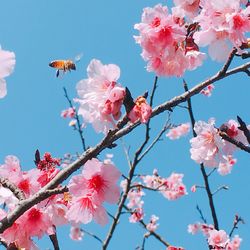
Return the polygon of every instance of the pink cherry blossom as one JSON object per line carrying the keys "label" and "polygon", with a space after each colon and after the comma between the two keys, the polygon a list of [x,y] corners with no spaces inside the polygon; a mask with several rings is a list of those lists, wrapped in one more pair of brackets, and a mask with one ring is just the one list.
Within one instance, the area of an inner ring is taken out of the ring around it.
{"label": "pink cherry blossom", "polygon": [[152,215],[150,221],[147,225],[146,227],[148,231],[153,232],[158,228],[159,224],[157,224],[157,222],[159,219],[160,218],[154,215]]}
{"label": "pink cherry blossom", "polygon": [[119,189],[116,183],[120,176],[120,172],[116,169],[114,165],[109,163],[107,164],[101,162],[97,159],[93,158],[84,165],[82,173],[73,177],[70,181],[69,186],[69,191],[73,196],[69,209],[67,212],[66,217],[71,221],[75,223],[89,223],[93,219],[98,223],[102,225],[107,224],[107,214],[105,210],[101,204],[105,201],[111,203],[116,203],[119,198]]}
{"label": "pink cherry blossom", "polygon": [[227,250],[238,250],[240,249],[240,245],[242,240],[238,235],[235,235],[233,239],[227,244],[226,249]]}
{"label": "pink cherry blossom", "polygon": [[[238,127],[240,126],[238,122],[232,119],[227,122],[223,124],[220,128],[223,132],[227,132],[226,133],[229,137],[241,142],[242,143],[246,145],[248,145],[247,139],[246,138],[243,132]],[[237,148],[236,146],[229,142],[225,141],[225,145],[223,149],[226,154],[231,155],[232,155]]]}
{"label": "pink cherry blossom", "polygon": [[70,233],[70,238],[73,240],[79,241],[82,240],[82,239],[84,235],[83,231],[78,227],[71,226]]}
{"label": "pink cherry blossom", "polygon": [[176,173],[172,173],[168,178],[164,178],[160,176],[159,176],[157,171],[154,171],[154,173],[151,177],[150,175],[142,176],[141,177],[146,185],[148,187],[153,188],[160,191],[164,197],[165,197],[169,200],[174,200],[179,198],[187,194],[186,188],[182,181],[184,175],[182,174]]}
{"label": "pink cherry blossom", "polygon": [[220,230],[218,231],[214,229],[209,232],[208,243],[210,246],[217,250],[225,248],[223,249],[225,249],[227,244],[228,244],[229,240],[228,236],[224,230]]}
{"label": "pink cherry blossom", "polygon": [[143,208],[139,207],[135,209],[129,218],[129,222],[131,223],[135,223],[143,219],[144,215],[144,213]]}
{"label": "pink cherry blossom", "polygon": [[[205,54],[200,52],[198,46],[195,44],[192,38],[193,34],[187,34],[188,25],[185,25],[184,17],[185,13],[180,10],[173,9],[173,15],[169,13],[168,8],[159,4],[151,8],[145,8],[142,15],[141,22],[133,27],[139,31],[139,36],[135,36],[136,42],[142,46],[142,56],[145,61],[148,61],[147,70],[156,72],[157,75],[162,76],[182,76],[187,69],[192,70],[201,65],[203,60],[205,59]],[[196,8],[199,7],[195,1]],[[190,41],[193,41],[191,44]]]}
{"label": "pink cherry blossom", "polygon": [[[143,196],[145,196],[145,194],[142,189],[142,188],[139,187],[137,188],[130,189],[129,193],[128,191],[128,196],[127,196],[129,201],[127,205],[128,208],[140,207],[141,208],[143,206],[144,202],[142,199]],[[134,184],[135,186],[135,183]]]}
{"label": "pink cherry blossom", "polygon": [[169,248],[168,246],[166,250],[185,250],[185,249],[181,247],[169,246]]}
{"label": "pink cherry blossom", "polygon": [[174,8],[178,8],[180,9],[184,12],[183,14],[191,18],[198,14],[199,8],[200,0],[175,0],[173,1],[176,7]]}
{"label": "pink cherry blossom", "polygon": [[119,118],[121,114],[120,110],[122,105],[125,94],[125,89],[120,86],[117,82],[120,76],[120,70],[118,66],[113,64],[103,65],[99,60],[93,59],[90,63],[87,69],[88,78],[80,81],[77,85],[77,91],[79,98],[75,100],[80,104],[78,114],[82,115],[85,122],[91,123],[94,128],[96,132],[100,132],[107,133],[109,129],[115,126],[115,121]]}
{"label": "pink cherry blossom", "polygon": [[197,224],[189,224],[188,227],[188,232],[194,235],[195,234],[200,230],[200,223],[195,223]]}
{"label": "pink cherry blossom", "polygon": [[5,157],[5,163],[2,165],[0,165],[1,176],[7,178],[10,182],[14,183],[21,178],[22,174],[19,160],[16,156],[10,155]]}
{"label": "pink cherry blossom", "polygon": [[189,134],[190,128],[190,123],[184,123],[180,125],[169,130],[169,131],[166,135],[169,139],[173,140],[178,139],[183,136],[187,134],[188,132]]}
{"label": "pink cherry blossom", "polygon": [[220,161],[218,168],[218,173],[222,175],[225,175],[231,173],[232,168],[237,161],[236,159],[235,159],[230,155],[226,156],[223,156],[224,161]]}
{"label": "pink cherry blossom", "polygon": [[152,108],[147,103],[145,98],[141,96],[136,99],[135,104],[133,108],[129,113],[128,116],[131,122],[133,122],[133,123],[139,119],[141,123],[147,123],[150,117],[152,112]]}
{"label": "pink cherry blossom", "polygon": [[179,198],[187,194],[185,185],[182,183],[183,175],[184,174],[172,173],[169,177],[164,180],[164,185],[162,185],[159,189],[163,195],[165,197],[170,200],[174,200]]}
{"label": "pink cherry blossom", "polygon": [[200,46],[205,46],[209,45],[209,53],[212,59],[216,60],[221,61],[225,60],[228,56],[229,52],[233,46],[237,48],[240,54],[241,52],[240,46],[247,41],[246,36],[246,32],[250,32],[250,21],[248,17],[250,11],[250,7],[243,9],[238,0],[230,1],[224,1],[219,3],[215,0],[210,1],[201,1],[200,5],[202,9],[199,15],[195,19],[194,17],[194,22],[198,22],[200,27],[199,31],[194,33],[194,38],[196,43]]}
{"label": "pink cherry blossom", "polygon": [[62,111],[61,113],[61,117],[66,118],[74,118],[76,114],[76,110],[74,106],[73,108],[71,107],[67,109]]}
{"label": "pink cherry blossom", "polygon": [[12,73],[16,62],[15,59],[15,55],[13,52],[2,50],[0,47],[0,98],[1,98],[5,97],[7,93],[6,82],[4,78],[8,76]]}
{"label": "pink cherry blossom", "polygon": [[191,188],[191,192],[196,192],[197,188],[196,184],[195,186],[194,184]]}
{"label": "pink cherry blossom", "polygon": [[190,153],[191,151],[191,158],[200,164],[202,163],[207,166],[215,167],[217,164],[216,158],[218,155],[219,149],[223,147],[225,143],[220,136],[217,129],[214,126],[215,121],[211,118],[208,123],[202,122],[204,121],[199,121],[195,123],[194,129],[197,135],[197,136],[193,138],[190,140],[191,146]]}
{"label": "pink cherry blossom", "polygon": [[210,97],[212,94],[213,89],[215,88],[213,84],[208,85],[205,89],[201,90],[201,92],[200,93],[208,97]]}
{"label": "pink cherry blossom", "polygon": [[77,197],[73,196],[70,207],[66,214],[66,218],[70,221],[77,224],[82,223],[86,224],[91,222],[93,218],[97,223],[101,225],[105,225],[108,221],[107,213],[101,204],[103,203],[98,199],[98,195],[95,193],[87,193],[86,191],[84,195],[84,193],[79,197]]}

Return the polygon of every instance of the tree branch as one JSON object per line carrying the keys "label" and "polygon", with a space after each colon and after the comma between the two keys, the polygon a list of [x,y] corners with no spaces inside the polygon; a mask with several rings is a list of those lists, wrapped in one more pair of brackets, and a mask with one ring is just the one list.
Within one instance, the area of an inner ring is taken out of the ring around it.
{"label": "tree branch", "polygon": [[[108,133],[101,142],[94,147],[87,150],[75,161],[63,169],[45,186],[37,193],[24,201],[21,201],[19,206],[18,206],[5,217],[0,223],[0,233],[4,232],[4,230],[10,227],[18,217],[19,217],[26,211],[34,205],[49,197],[43,195],[46,190],[52,189],[57,187],[61,183],[68,178],[71,174],[77,170],[82,166],[89,160],[96,156],[115,141],[125,135],[129,133],[138,126],[141,124],[138,120],[135,124],[130,124],[123,128],[127,121],[127,117],[125,115],[117,124],[117,128],[116,128]],[[193,96],[199,93],[204,88],[213,83],[236,73],[243,72],[250,67],[250,63],[247,63],[232,69],[228,71],[223,75],[218,73],[214,76],[207,80],[203,82],[198,84],[191,89],[176,97],[160,105],[153,109],[151,119],[159,114],[176,106],[181,103],[185,102]]]}
{"label": "tree branch", "polygon": [[[208,179],[208,175],[206,173],[205,168],[203,164],[200,164],[200,167],[204,181],[205,185],[206,192],[208,197],[209,203],[210,208],[214,224],[215,229],[218,230],[219,228],[219,226],[217,216],[213,199],[213,195],[211,191]],[[193,136],[196,137],[197,135],[195,131],[194,132],[195,119],[193,113],[191,101],[191,99],[189,99],[187,100],[188,106],[188,110],[192,125],[193,131]],[[185,81],[184,82],[184,88],[188,93],[188,87]]]}
{"label": "tree branch", "polygon": [[22,190],[21,190],[14,184],[10,182],[7,178],[1,177],[0,178],[0,184],[5,188],[9,189],[15,196],[19,201],[25,200],[25,195]]}

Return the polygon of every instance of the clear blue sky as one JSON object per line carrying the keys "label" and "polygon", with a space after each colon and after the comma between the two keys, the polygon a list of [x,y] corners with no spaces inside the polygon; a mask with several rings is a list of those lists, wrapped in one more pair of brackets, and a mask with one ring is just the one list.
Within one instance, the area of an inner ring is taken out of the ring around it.
{"label": "clear blue sky", "polygon": [[[63,95],[63,85],[67,88],[71,97],[76,97],[75,86],[78,80],[86,77],[86,67],[92,58],[100,59],[104,63],[116,63],[121,69],[120,82],[131,90],[134,97],[152,88],[154,74],[146,72],[145,63],[140,56],[141,48],[134,42],[133,35],[137,34],[132,26],[140,20],[143,7],[156,5],[159,1],[117,1],[113,0],[99,1],[64,0],[58,1],[45,0],[41,1],[26,0],[22,1],[9,0],[2,2],[0,21],[0,43],[3,49],[14,51],[16,55],[16,71],[7,80],[8,95],[0,101],[0,115],[1,119],[0,132],[0,162],[3,163],[5,155],[14,154],[19,158],[24,169],[34,168],[33,158],[36,148],[43,152],[50,152],[57,157],[61,157],[65,153],[81,152],[81,144],[78,136],[60,116],[61,110],[67,108],[67,102]],[[140,173],[151,174],[153,169],[157,168],[162,176],[169,176],[172,171],[185,173],[184,181],[190,194],[177,201],[168,201],[158,194],[147,193],[145,200],[146,222],[153,213],[160,217],[160,225],[158,232],[168,241],[189,250],[201,250],[207,248],[205,240],[201,234],[193,236],[187,233],[187,224],[201,220],[195,208],[197,204],[201,207],[208,221],[212,224],[206,194],[200,190],[194,194],[189,191],[192,184],[203,184],[199,167],[190,159],[189,148],[191,135],[177,141],[170,141],[164,138],[141,164]],[[215,173],[211,178],[211,185],[214,190],[221,185],[227,185],[231,188],[216,195],[215,202],[221,229],[230,232],[235,212],[245,219],[246,224],[241,226],[237,232],[243,239],[242,250],[248,250],[250,246],[250,212],[249,154],[237,152],[238,162],[229,176],[222,177]],[[250,90],[249,78],[241,73],[217,83],[212,97],[197,96],[193,100],[194,112],[197,120],[207,120],[211,117],[215,117],[218,125],[239,115],[250,124],[248,103]],[[124,214],[108,249],[119,250],[135,249],[141,242],[145,231],[138,225],[128,223],[128,216]],[[155,105],[159,103],[183,92],[182,79],[174,78],[160,78]],[[100,249],[99,242],[87,236],[80,242],[72,242],[68,237],[69,227],[61,227],[59,231],[59,242],[62,250],[77,249]],[[55,71],[47,65],[51,60],[72,58],[81,52],[84,56],[77,66],[77,71],[67,74],[62,78],[55,78]],[[203,67],[196,71],[187,73],[184,78],[191,87],[217,72],[221,65],[207,60]],[[126,175],[128,168],[123,151],[118,148],[114,153],[114,160],[119,169]],[[188,114],[184,109],[176,108],[171,121],[176,124],[189,121]],[[124,139],[127,145],[132,145],[131,154],[142,137],[142,131],[138,128],[132,136],[128,136]],[[103,227],[92,223],[83,227],[101,237],[105,236],[109,226]],[[101,137],[89,127],[85,133],[87,145],[94,145]],[[163,114],[152,122],[152,133],[157,134],[167,115]],[[147,240],[146,249],[161,250],[166,248],[153,238]],[[47,238],[37,243],[41,249],[51,249],[51,244]],[[114,207],[107,207],[110,212],[114,211]],[[242,63],[239,59],[232,66]],[[108,149],[105,153],[112,152]]]}

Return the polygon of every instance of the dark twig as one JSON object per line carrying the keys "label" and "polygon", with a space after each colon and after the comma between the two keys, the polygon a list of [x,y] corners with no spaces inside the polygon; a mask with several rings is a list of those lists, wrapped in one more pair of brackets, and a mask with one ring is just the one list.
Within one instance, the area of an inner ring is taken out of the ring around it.
{"label": "dark twig", "polygon": [[[209,203],[210,208],[214,224],[215,229],[218,230],[219,228],[219,226],[217,216],[213,199],[213,196],[210,187],[207,174],[206,173],[205,168],[203,164],[200,164],[200,167],[204,181],[205,185],[206,192],[208,197]],[[192,108],[191,99],[187,99],[189,115],[191,120],[191,121],[193,129],[193,134],[195,138],[197,135],[195,131],[194,130],[195,120]],[[188,93],[188,87],[185,81],[184,82],[184,88]]]}
{"label": "dark twig", "polygon": [[197,204],[196,208],[200,215],[201,220],[206,224],[207,224],[207,221],[204,216],[201,209],[200,209],[198,205]]}
{"label": "dark twig", "polygon": [[242,224],[244,224],[244,220],[240,217],[241,216],[235,215],[235,217],[234,221],[233,226],[229,234],[230,239],[231,238],[233,234],[233,233],[237,228],[238,230],[238,225],[241,221]]}
{"label": "dark twig", "polygon": [[228,186],[224,185],[219,187],[211,194],[213,195],[217,194],[219,191],[223,190],[227,190],[230,188]]}
{"label": "dark twig", "polygon": [[[60,250],[59,244],[56,232],[55,230],[55,234],[49,235],[49,237],[53,245],[54,249],[55,250]],[[55,226],[54,229],[56,230]]]}
{"label": "dark twig", "polygon": [[247,139],[247,140],[250,145],[250,132],[247,127],[246,123],[238,116],[237,115],[237,119],[240,125],[239,129],[242,131],[243,131],[244,134]]}
{"label": "dark twig", "polygon": [[86,230],[81,228],[81,231],[88,235],[92,237],[102,244],[102,242],[101,238],[100,238],[94,234]]}
{"label": "dark twig", "polygon": [[[0,233],[1,233],[12,225],[17,218],[18,218],[26,211],[34,205],[49,197],[42,195],[46,190],[55,188],[83,165],[89,160],[96,156],[111,144],[125,135],[128,134],[138,126],[140,125],[140,122],[138,121],[132,124],[126,126],[128,118],[125,115],[117,124],[117,128],[109,132],[103,139],[103,140],[94,147],[87,150],[76,160],[60,171],[49,183],[39,190],[39,192],[23,201],[13,210],[4,218],[0,221]],[[220,80],[236,73],[243,72],[250,67],[250,63],[247,63],[227,71],[223,76],[218,73],[214,76],[207,80],[198,84],[188,91],[163,103],[155,108],[152,112],[151,119],[156,116],[180,104],[181,103],[185,102],[193,96],[200,93],[200,91],[209,85]]]}
{"label": "dark twig", "polygon": [[138,159],[140,162],[143,158],[154,146],[161,138],[162,136],[171,126],[169,123],[169,117],[162,129],[152,142],[145,150],[145,151],[141,153],[141,154],[138,158]]}
{"label": "dark twig", "polygon": [[[169,243],[165,240],[158,234],[154,231],[148,231],[149,234],[153,236],[158,240],[164,245],[167,247],[170,246],[170,243]],[[147,230],[147,224],[142,220],[139,221],[139,222],[144,228],[145,229]],[[128,208],[128,207],[124,205],[124,208],[131,214],[134,212]]]}
{"label": "dark twig", "polygon": [[[78,132],[80,136],[82,144],[83,150],[86,151],[86,147],[85,140],[83,135],[83,131],[81,125],[79,117],[77,113],[75,113],[75,118],[77,122],[77,127],[75,124],[74,126],[75,128]],[[68,102],[70,107],[73,109],[74,109],[74,107],[71,100],[68,95],[67,91],[65,87],[64,88],[63,86],[64,94]]]}
{"label": "dark twig", "polygon": [[156,89],[157,88],[158,76],[155,76],[155,78],[152,91],[150,98],[150,102],[149,103],[152,108],[153,105],[153,101]]}
{"label": "dark twig", "polygon": [[14,184],[10,182],[7,178],[1,177],[0,178],[0,184],[5,188],[9,189],[15,196],[18,200],[21,200],[19,201],[25,200],[25,196],[22,190],[21,190]]}
{"label": "dark twig", "polygon": [[246,152],[250,153],[250,147],[248,146],[247,146],[241,142],[236,140],[235,139],[228,136],[225,132],[219,131],[219,134],[222,138],[223,139],[233,144],[242,150],[244,150]]}

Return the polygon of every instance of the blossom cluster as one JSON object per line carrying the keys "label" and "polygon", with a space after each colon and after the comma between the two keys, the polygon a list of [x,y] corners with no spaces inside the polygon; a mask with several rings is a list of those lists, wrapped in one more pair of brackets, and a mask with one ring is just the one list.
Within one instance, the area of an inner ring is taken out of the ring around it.
{"label": "blossom cluster", "polygon": [[242,54],[242,45],[247,43],[246,33],[250,31],[250,22],[249,18],[250,10],[250,6],[247,6],[247,1],[234,0],[230,1],[219,1],[215,0],[209,1],[191,0],[187,1],[175,0],[171,14],[167,7],[159,4],[151,8],[149,7],[145,8],[142,15],[141,22],[135,25],[135,29],[139,30],[139,36],[135,36],[135,40],[142,48],[142,58],[148,62],[147,67],[147,71],[153,71],[160,76],[182,76],[186,70],[193,70],[202,65],[203,61],[206,57],[205,53],[200,52],[200,46],[209,46],[208,51],[212,59],[219,61],[224,61],[228,56],[230,51],[233,47],[237,47],[238,53]]}
{"label": "blossom cluster", "polygon": [[172,173],[169,177],[165,178],[159,176],[158,172],[156,169],[153,171],[153,175],[140,176],[147,187],[152,188],[159,191],[163,196],[169,200],[175,200],[187,194],[186,188],[182,181],[184,175],[182,174],[176,173]]}
{"label": "blossom cluster", "polygon": [[64,110],[61,111],[61,117],[65,118],[69,118],[71,119],[69,123],[69,126],[73,126],[76,125],[77,122],[75,118],[76,114],[76,108],[74,107],[69,107],[68,109]]}
{"label": "blossom cluster", "polygon": [[121,112],[120,110],[125,96],[125,89],[118,84],[117,81],[120,76],[120,68],[116,65],[112,64],[104,65],[97,59],[93,59],[88,66],[87,69],[88,78],[80,81],[77,85],[77,91],[79,98],[75,99],[80,105],[78,112],[83,118],[86,123],[91,123],[94,128],[96,132],[100,132],[107,133],[109,129],[115,126],[115,121],[119,119]]}
{"label": "blossom cluster", "polygon": [[207,239],[210,248],[213,249],[218,250],[222,249],[229,250],[239,250],[242,239],[237,235],[236,234],[232,240],[231,240],[224,230],[216,230],[213,225],[209,225],[202,223],[194,223],[196,224],[192,224],[188,225],[188,232],[192,234],[196,234],[200,230]]}
{"label": "blossom cluster", "polygon": [[190,123],[184,123],[180,125],[175,127],[171,128],[167,134],[166,135],[169,139],[174,140],[178,139],[183,136],[184,136],[189,133],[190,129]]}
{"label": "blossom cluster", "polygon": [[[72,226],[70,235],[72,239],[79,240],[82,238],[83,234],[80,228],[80,223],[88,223],[93,219],[98,223],[104,225],[107,221],[107,215],[102,202],[116,203],[119,197],[119,188],[116,183],[120,176],[120,173],[113,164],[105,164],[96,159],[91,159],[84,166],[81,174],[75,176],[70,180],[69,187],[69,192],[65,192],[52,196],[29,209],[15,221],[13,225],[6,230],[0,235],[0,239],[4,241],[8,245],[14,244],[18,248],[34,250],[38,249],[31,238],[36,237],[41,238],[44,234],[51,235],[55,233],[55,227],[65,224],[71,224]],[[52,157],[49,153],[45,153],[44,158],[36,162],[37,168],[26,171],[21,171],[20,163],[17,157],[13,156],[7,156],[3,165],[0,165],[1,177],[8,179],[9,182],[13,184],[18,188],[26,199],[34,195],[57,175],[61,171],[57,167],[61,162],[57,159]],[[0,205],[3,205],[0,209],[0,219],[2,219],[18,205],[19,199],[8,189],[2,186],[0,188]]]}
{"label": "blossom cluster", "polygon": [[[221,175],[225,175],[230,173],[234,164],[235,164],[237,159],[233,158],[233,154],[237,147],[231,143],[223,139],[222,138],[219,133],[221,131],[215,127],[215,119],[210,119],[207,123],[203,121],[199,121],[195,123],[194,129],[197,135],[197,136],[190,140],[191,146],[190,153],[191,151],[191,158],[198,163],[210,167],[216,167]],[[248,144],[247,140],[243,132],[238,128],[239,124],[233,120],[228,120],[221,128],[229,137],[241,142],[246,145]]]}

